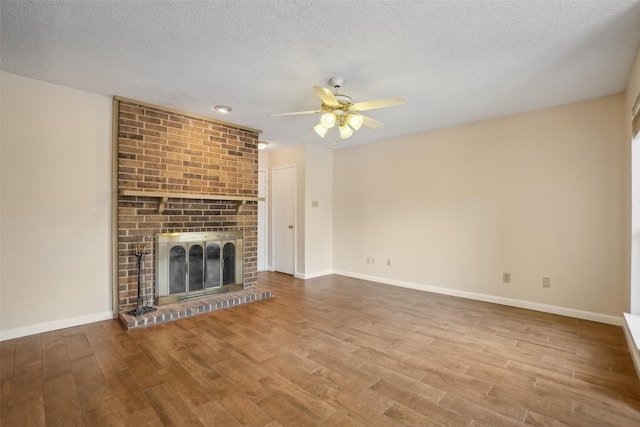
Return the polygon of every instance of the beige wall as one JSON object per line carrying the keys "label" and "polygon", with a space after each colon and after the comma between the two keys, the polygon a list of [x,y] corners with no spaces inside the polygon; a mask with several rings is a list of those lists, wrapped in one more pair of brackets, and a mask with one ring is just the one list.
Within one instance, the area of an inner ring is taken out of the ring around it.
{"label": "beige wall", "polygon": [[[387,141],[339,150],[334,153],[334,270],[338,273],[390,283],[536,308],[570,314],[583,312],[619,317],[626,304],[627,268],[627,174],[622,166],[628,157],[623,124],[624,96],[619,95],[535,112],[459,126]],[[502,284],[502,272],[511,272],[511,284]],[[551,277],[551,288],[541,286],[543,276]],[[366,264],[366,257],[375,257],[376,264]]]}
{"label": "beige wall", "polygon": [[111,317],[110,249],[112,99],[2,72],[1,76],[1,204],[0,315],[0,330],[4,339],[105,319]]}
{"label": "beige wall", "polygon": [[269,166],[269,152],[265,152],[264,150],[260,150],[258,154],[258,168],[261,169],[268,170]]}
{"label": "beige wall", "polygon": [[[331,273],[333,266],[333,182],[332,178],[333,170],[333,152],[325,148],[307,145],[306,150],[305,208],[305,279]],[[317,201],[317,208],[312,204]]]}

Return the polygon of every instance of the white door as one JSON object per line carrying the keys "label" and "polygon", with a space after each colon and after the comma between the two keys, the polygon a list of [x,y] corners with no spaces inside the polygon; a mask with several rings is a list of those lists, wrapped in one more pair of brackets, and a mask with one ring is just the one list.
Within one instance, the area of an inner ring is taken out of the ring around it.
{"label": "white door", "polygon": [[[267,232],[267,201],[258,201],[258,238],[257,271],[263,271],[267,270],[267,239],[268,241]],[[267,197],[267,180],[266,176],[267,172],[266,170],[258,170],[258,197],[265,198]]]}
{"label": "white door", "polygon": [[274,270],[280,272],[294,275],[295,249],[295,214],[296,182],[295,178],[296,170],[294,165],[272,169],[272,216],[273,220],[272,235],[272,242],[273,264]]}

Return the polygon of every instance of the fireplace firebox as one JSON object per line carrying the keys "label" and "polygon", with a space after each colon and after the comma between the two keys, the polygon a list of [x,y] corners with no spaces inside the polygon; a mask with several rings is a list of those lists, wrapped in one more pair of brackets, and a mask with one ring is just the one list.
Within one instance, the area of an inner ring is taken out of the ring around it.
{"label": "fireplace firebox", "polygon": [[241,231],[230,231],[228,232],[200,232],[164,233],[156,235],[156,301],[159,305],[216,292],[243,289],[243,236]]}

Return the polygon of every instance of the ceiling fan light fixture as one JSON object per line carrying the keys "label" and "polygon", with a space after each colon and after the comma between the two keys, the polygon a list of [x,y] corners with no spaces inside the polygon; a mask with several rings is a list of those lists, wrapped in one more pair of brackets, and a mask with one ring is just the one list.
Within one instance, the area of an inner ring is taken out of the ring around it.
{"label": "ceiling fan light fixture", "polygon": [[336,117],[334,113],[328,113],[330,112],[323,114],[320,119],[320,123],[327,129],[328,129],[334,126],[336,122]]}
{"label": "ceiling fan light fixture", "polygon": [[363,123],[363,116],[357,113],[351,113],[346,117],[346,121],[349,126],[355,130],[359,130]]}
{"label": "ceiling fan light fixture", "polygon": [[315,110],[275,114],[271,116],[292,116],[312,114],[320,114],[319,121],[312,129],[323,139],[329,130],[337,125],[340,138],[345,139],[350,137],[363,126],[374,129],[380,129],[384,127],[383,123],[362,114],[360,112],[376,109],[398,106],[406,103],[406,99],[401,96],[354,103],[352,98],[346,95],[338,93],[338,89],[343,85],[345,79],[338,77],[330,78],[329,84],[335,89],[335,94],[329,89],[313,85],[313,90],[321,101],[320,108]]}
{"label": "ceiling fan light fixture", "polygon": [[341,123],[339,127],[340,135],[342,139],[346,139],[353,135],[353,129],[350,127],[345,123]]}
{"label": "ceiling fan light fixture", "polygon": [[321,138],[324,138],[325,134],[326,134],[328,129],[320,122],[314,126],[313,129]]}

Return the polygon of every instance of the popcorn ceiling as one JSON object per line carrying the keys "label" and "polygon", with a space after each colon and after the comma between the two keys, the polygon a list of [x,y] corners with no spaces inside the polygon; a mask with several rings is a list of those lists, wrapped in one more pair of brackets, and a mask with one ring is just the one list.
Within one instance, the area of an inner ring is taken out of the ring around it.
{"label": "popcorn ceiling", "polygon": [[[369,112],[371,117],[387,124],[383,130],[363,129],[338,148],[624,92],[640,40],[640,2],[608,1],[586,2],[552,1],[456,2],[398,1],[374,2],[269,1],[153,2],[126,1],[110,2],[0,2],[0,66],[3,71],[109,96],[117,95],[263,130],[260,140],[269,141],[271,150],[304,143],[332,147],[332,140],[320,139],[311,129],[318,117],[268,117],[274,113],[317,109],[321,104],[310,88],[314,85],[327,86],[330,77],[341,76],[346,79],[341,91],[357,102],[402,95],[409,101],[403,107]],[[223,118],[212,109],[215,104],[229,105],[234,110]]]}

